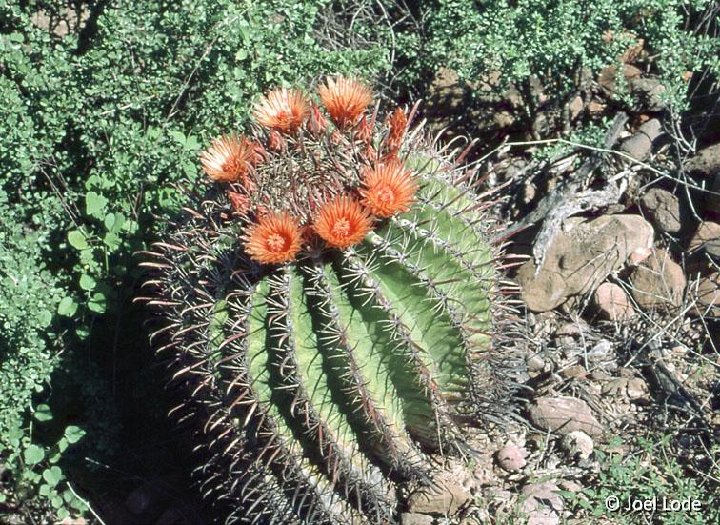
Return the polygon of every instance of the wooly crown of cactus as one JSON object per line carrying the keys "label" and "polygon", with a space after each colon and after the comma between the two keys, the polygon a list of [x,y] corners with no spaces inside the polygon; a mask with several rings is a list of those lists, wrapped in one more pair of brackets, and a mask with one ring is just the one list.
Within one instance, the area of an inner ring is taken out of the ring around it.
{"label": "wooly crown of cactus", "polygon": [[432,479],[431,455],[465,453],[464,425],[505,417],[511,384],[503,351],[497,261],[498,250],[488,240],[493,223],[486,214],[487,205],[470,190],[474,172],[460,166],[448,151],[438,150],[419,126],[409,126],[414,113],[398,108],[381,120],[370,89],[358,80],[339,77],[327,79],[314,96],[289,89],[275,89],[256,103],[252,128],[248,135],[228,134],[215,139],[200,159],[211,183],[173,226],[166,241],[154,244],[151,304],[158,306],[164,325],[155,335],[158,346],[172,358],[175,384],[187,394],[176,412],[194,426],[202,463],[198,472],[204,494],[213,500],[226,522],[289,523],[394,523],[397,518],[397,487],[407,482],[422,484]]}

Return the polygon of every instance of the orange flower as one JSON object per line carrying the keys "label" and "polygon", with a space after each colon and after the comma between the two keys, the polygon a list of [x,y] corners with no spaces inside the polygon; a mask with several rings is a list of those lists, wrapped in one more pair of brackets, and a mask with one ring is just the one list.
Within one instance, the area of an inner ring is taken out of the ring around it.
{"label": "orange flower", "polygon": [[325,204],[319,211],[314,222],[314,230],[329,246],[344,249],[360,242],[371,229],[372,223],[369,215],[356,200],[346,195],[344,195]]}
{"label": "orange flower", "polygon": [[371,102],[372,100],[372,92],[367,86],[353,79],[347,78],[341,76],[334,78],[327,78],[326,85],[321,85],[318,89],[318,91],[323,103],[336,125],[341,128],[353,125]]}
{"label": "orange flower", "polygon": [[243,137],[232,134],[213,139],[211,147],[201,153],[200,158],[203,169],[211,179],[220,182],[242,182],[246,185],[250,183],[248,176],[254,165],[261,161],[261,157],[258,153],[256,144]]}
{"label": "orange flower", "polygon": [[273,90],[259,100],[255,105],[253,115],[259,124],[269,129],[280,131],[286,133],[294,133],[303,123],[308,114],[308,106],[306,98],[300,90],[282,88]]}
{"label": "orange flower", "polygon": [[258,223],[251,227],[245,237],[245,249],[252,259],[263,264],[278,264],[291,261],[295,258],[301,247],[301,234],[297,220],[287,213],[270,213],[261,217]]}
{"label": "orange flower", "polygon": [[398,150],[400,146],[405,133],[408,121],[405,112],[398,107],[389,117],[387,122],[389,129],[388,135],[386,139],[386,146],[389,151],[393,152]]}
{"label": "orange flower", "polygon": [[363,182],[364,188],[359,191],[363,197],[362,203],[370,212],[379,217],[389,217],[399,212],[408,211],[409,205],[413,202],[415,193],[417,189],[417,185],[411,177],[410,172],[406,170],[401,162],[397,160],[392,160],[388,162],[377,164],[372,168],[365,169],[363,175]]}

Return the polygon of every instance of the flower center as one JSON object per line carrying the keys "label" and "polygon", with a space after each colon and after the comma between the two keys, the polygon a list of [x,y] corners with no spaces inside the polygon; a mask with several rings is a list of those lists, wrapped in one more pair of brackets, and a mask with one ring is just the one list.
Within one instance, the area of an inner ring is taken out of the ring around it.
{"label": "flower center", "polygon": [[292,116],[290,112],[283,110],[277,112],[276,118],[279,124],[279,127],[283,128],[289,126]]}
{"label": "flower center", "polygon": [[347,237],[349,234],[351,229],[349,219],[342,217],[336,220],[332,227],[332,231],[333,235],[340,237]]}
{"label": "flower center", "polygon": [[274,252],[281,252],[285,250],[287,245],[287,240],[281,235],[277,233],[272,233],[274,234],[269,235],[266,241],[267,246],[269,251]]}
{"label": "flower center", "polygon": [[222,166],[222,170],[227,173],[235,174],[235,175],[239,174],[243,172],[242,165],[235,156],[231,156],[224,162]]}
{"label": "flower center", "polygon": [[385,204],[394,204],[395,200],[395,194],[390,188],[386,187],[381,187],[383,188],[378,189],[376,194],[379,202]]}

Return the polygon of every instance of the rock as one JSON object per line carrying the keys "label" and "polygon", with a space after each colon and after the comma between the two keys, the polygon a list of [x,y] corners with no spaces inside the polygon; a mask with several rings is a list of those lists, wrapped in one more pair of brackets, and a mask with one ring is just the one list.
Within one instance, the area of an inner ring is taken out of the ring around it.
{"label": "rock", "polygon": [[[598,84],[610,95],[614,92],[617,74],[617,66],[611,65],[600,70],[597,79]],[[638,68],[629,64],[623,64],[623,75],[627,81],[640,77],[642,73]]]}
{"label": "rock", "polygon": [[521,508],[522,512],[527,515],[527,525],[557,525],[560,521],[560,516],[564,508],[564,503],[559,493],[559,488],[553,483],[545,482],[547,483],[537,483],[524,486],[521,492],[526,498],[523,502]]}
{"label": "rock", "polygon": [[563,437],[561,444],[562,448],[571,460],[585,460],[589,458],[593,451],[594,445],[592,438],[584,432],[580,431],[573,431]]}
{"label": "rock", "polygon": [[629,278],[631,285],[630,289],[633,297],[638,304],[645,310],[676,308],[682,304],[686,281],[682,268],[670,258],[669,254],[663,250],[657,250],[640,265],[634,269]]}
{"label": "rock", "polygon": [[704,206],[705,212],[716,217],[720,217],[720,143],[716,143],[701,150],[685,164],[686,171],[694,175],[701,175],[705,180],[705,188],[710,191],[706,196]]}
{"label": "rock", "polygon": [[584,103],[582,98],[580,95],[576,95],[570,102],[568,105],[569,116],[571,120],[575,120],[580,114],[584,108]]}
{"label": "rock", "polygon": [[713,222],[703,222],[698,228],[691,238],[688,249],[692,252],[696,251],[703,250],[714,258],[720,258],[720,224]]}
{"label": "rock", "polygon": [[607,108],[607,104],[599,99],[597,98],[592,98],[588,104],[588,113],[593,116],[597,116],[605,112]]}
{"label": "rock", "polygon": [[705,315],[720,316],[720,273],[716,272],[704,277],[702,277],[698,283],[696,311],[699,315]]}
{"label": "rock", "polygon": [[434,521],[433,517],[425,514],[411,513],[402,513],[400,516],[400,521],[401,525],[432,525]]}
{"label": "rock", "polygon": [[643,76],[636,76],[628,79],[631,90],[636,99],[637,107],[633,109],[653,112],[658,111],[662,111],[666,108],[667,104],[663,96],[666,91],[665,87],[658,78]]}
{"label": "rock", "polygon": [[629,379],[626,388],[626,393],[628,398],[632,401],[636,401],[646,399],[649,393],[649,389],[645,381],[638,377],[634,377]]}
{"label": "rock", "polygon": [[614,321],[629,319],[634,313],[633,308],[628,296],[622,288],[618,285],[613,283],[605,282],[599,286],[593,295],[593,301],[601,317]]}
{"label": "rock", "polygon": [[673,194],[667,191],[657,188],[652,188],[641,197],[640,201],[640,205],[650,216],[652,222],[656,227],[660,231],[668,233],[676,233],[680,231],[681,227],[680,208],[679,199]]}
{"label": "rock", "polygon": [[526,458],[528,455],[528,451],[524,448],[513,445],[508,445],[497,451],[496,458],[499,466],[508,472],[513,472],[521,470],[527,463]]}
{"label": "rock", "polygon": [[567,367],[560,371],[560,375],[564,378],[587,378],[588,374],[587,370],[582,365],[577,364]]}
{"label": "rock", "polygon": [[713,181],[710,187],[710,193],[707,197],[705,207],[706,212],[714,216],[720,217],[720,173],[716,172],[713,177]]}
{"label": "rock", "polygon": [[584,489],[583,485],[575,481],[571,480],[562,480],[557,484],[560,488],[566,491],[574,493],[578,493]]}
{"label": "rock", "polygon": [[630,254],[628,261],[628,265],[633,267],[637,266],[647,259],[652,253],[652,248],[647,247],[643,247],[635,250]]}
{"label": "rock", "polygon": [[539,354],[535,354],[528,357],[526,364],[528,372],[537,374],[542,372],[546,369],[547,364],[543,358]]}
{"label": "rock", "polygon": [[585,401],[576,398],[564,396],[546,397],[537,398],[529,410],[529,417],[532,423],[540,429],[565,435],[575,431],[582,431],[591,436],[600,436],[603,432],[603,427],[593,415],[589,407]]}
{"label": "rock", "polygon": [[472,481],[468,479],[468,474],[462,467],[458,466],[453,469],[442,471],[435,475],[430,485],[419,489],[410,496],[407,503],[407,509],[409,513],[434,514],[445,516],[453,515],[471,499],[470,486]]}
{"label": "rock", "polygon": [[689,173],[709,176],[720,175],[720,141],[718,143],[708,146],[697,152],[695,156],[694,156],[686,162],[685,169]]}
{"label": "rock", "polygon": [[586,354],[588,361],[594,364],[597,363],[601,363],[610,360],[614,360],[615,356],[614,357],[613,345],[608,339],[600,339]]}
{"label": "rock", "polygon": [[565,222],[565,230],[559,233],[548,248],[543,265],[537,273],[534,261],[528,261],[520,267],[516,279],[523,291],[523,297],[529,309],[536,312],[543,312],[551,310],[566,301],[568,297],[593,291],[609,274],[622,268],[625,264],[630,254],[641,248],[648,248],[652,246],[653,236],[652,226],[639,215],[620,214],[603,216],[590,220],[578,217],[569,218]]}
{"label": "rock", "polygon": [[650,119],[639,127],[636,132],[621,143],[619,149],[637,160],[644,160],[651,154],[653,142],[659,137],[662,132],[662,125],[659,119]]}

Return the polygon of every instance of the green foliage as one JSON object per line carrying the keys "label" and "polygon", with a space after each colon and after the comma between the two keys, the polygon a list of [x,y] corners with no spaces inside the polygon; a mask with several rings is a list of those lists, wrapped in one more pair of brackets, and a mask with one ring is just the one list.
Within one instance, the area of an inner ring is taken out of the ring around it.
{"label": "green foliage", "polygon": [[657,0],[652,2],[607,0],[555,0],[548,2],[492,0],[441,0],[426,4],[421,18],[425,21],[426,34],[422,37],[415,33],[399,36],[400,52],[412,66],[406,73],[410,79],[421,77],[423,71],[434,71],[441,65],[457,70],[462,77],[472,81],[498,71],[503,85],[514,83],[524,89],[532,76],[541,81],[551,98],[561,99],[578,81],[581,71],[586,70],[597,73],[602,67],[618,63],[620,55],[640,39],[644,39],[654,59],[648,65],[649,70],[658,75],[666,89],[665,96],[679,110],[686,108],[687,85],[683,79],[685,71],[700,71],[707,68],[717,75],[720,71],[720,40],[713,35],[691,31],[691,19],[712,6],[710,0]]}
{"label": "green foliage", "polygon": [[[717,491],[718,475],[720,471],[720,451],[716,447],[705,456],[709,464],[706,471],[690,476],[676,454],[671,451],[671,435],[640,437],[632,443],[635,452],[624,455],[611,450],[623,444],[623,439],[615,437],[610,443],[607,451],[596,451],[597,459],[603,467],[591,485],[578,494],[566,493],[577,517],[586,516],[590,517],[611,516],[614,523],[630,525],[644,523],[651,517],[653,523],[680,525],[685,524],[708,525],[720,522],[720,510]],[[663,497],[670,501],[687,499],[699,502],[701,510],[679,511],[671,512],[663,509]],[[656,502],[656,511],[626,511],[629,501]],[[606,501],[615,502],[614,497],[620,503],[620,510],[608,511]]]}
{"label": "green foliage", "polygon": [[[351,49],[328,45],[320,31],[331,3],[276,0],[265,2],[208,1],[204,2],[147,0],[120,5],[103,2],[80,4],[82,24],[76,26],[64,2],[17,1],[0,4],[0,98],[3,102],[3,117],[0,121],[0,278],[4,283],[0,293],[0,437],[2,461],[11,465],[23,499],[38,495],[61,515],[80,510],[63,491],[64,475],[59,462],[72,459],[67,444],[59,436],[38,439],[28,416],[35,396],[43,403],[35,412],[37,425],[65,425],[65,420],[47,409],[46,386],[52,374],[87,377],[80,387],[102,389],[94,371],[88,377],[80,366],[93,338],[106,336],[93,330],[107,325],[98,318],[122,315],[121,308],[128,303],[140,273],[133,257],[164,227],[154,218],[170,216],[180,208],[180,198],[172,183],[197,177],[196,153],[212,133],[246,119],[250,102],[270,85],[296,83],[324,72],[347,71],[372,76],[388,66],[382,46]],[[92,427],[95,417],[107,418],[106,397],[84,396],[81,419]],[[47,24],[58,17],[68,19],[70,30],[59,33]],[[115,424],[107,420],[97,422],[98,432],[110,433]],[[93,438],[103,444],[108,435]]]}
{"label": "green foliage", "polygon": [[[75,496],[64,482],[65,477],[58,463],[68,446],[79,441],[84,431],[76,426],[66,426],[63,437],[48,446],[38,442],[33,434],[34,425],[52,422],[53,415],[48,404],[38,404],[32,409],[33,399],[44,395],[50,377],[58,362],[63,345],[58,333],[55,312],[59,305],[71,298],[48,269],[40,247],[45,241],[45,232],[37,231],[16,221],[15,215],[6,202],[0,201],[0,214],[3,218],[0,228],[0,358],[0,461],[6,470],[8,484],[0,486],[0,503],[23,512],[28,512],[31,506],[36,516],[49,511],[60,519],[86,510],[84,503]],[[44,504],[33,501],[38,494],[43,498]],[[34,410],[34,420],[27,418],[27,412]]]}

